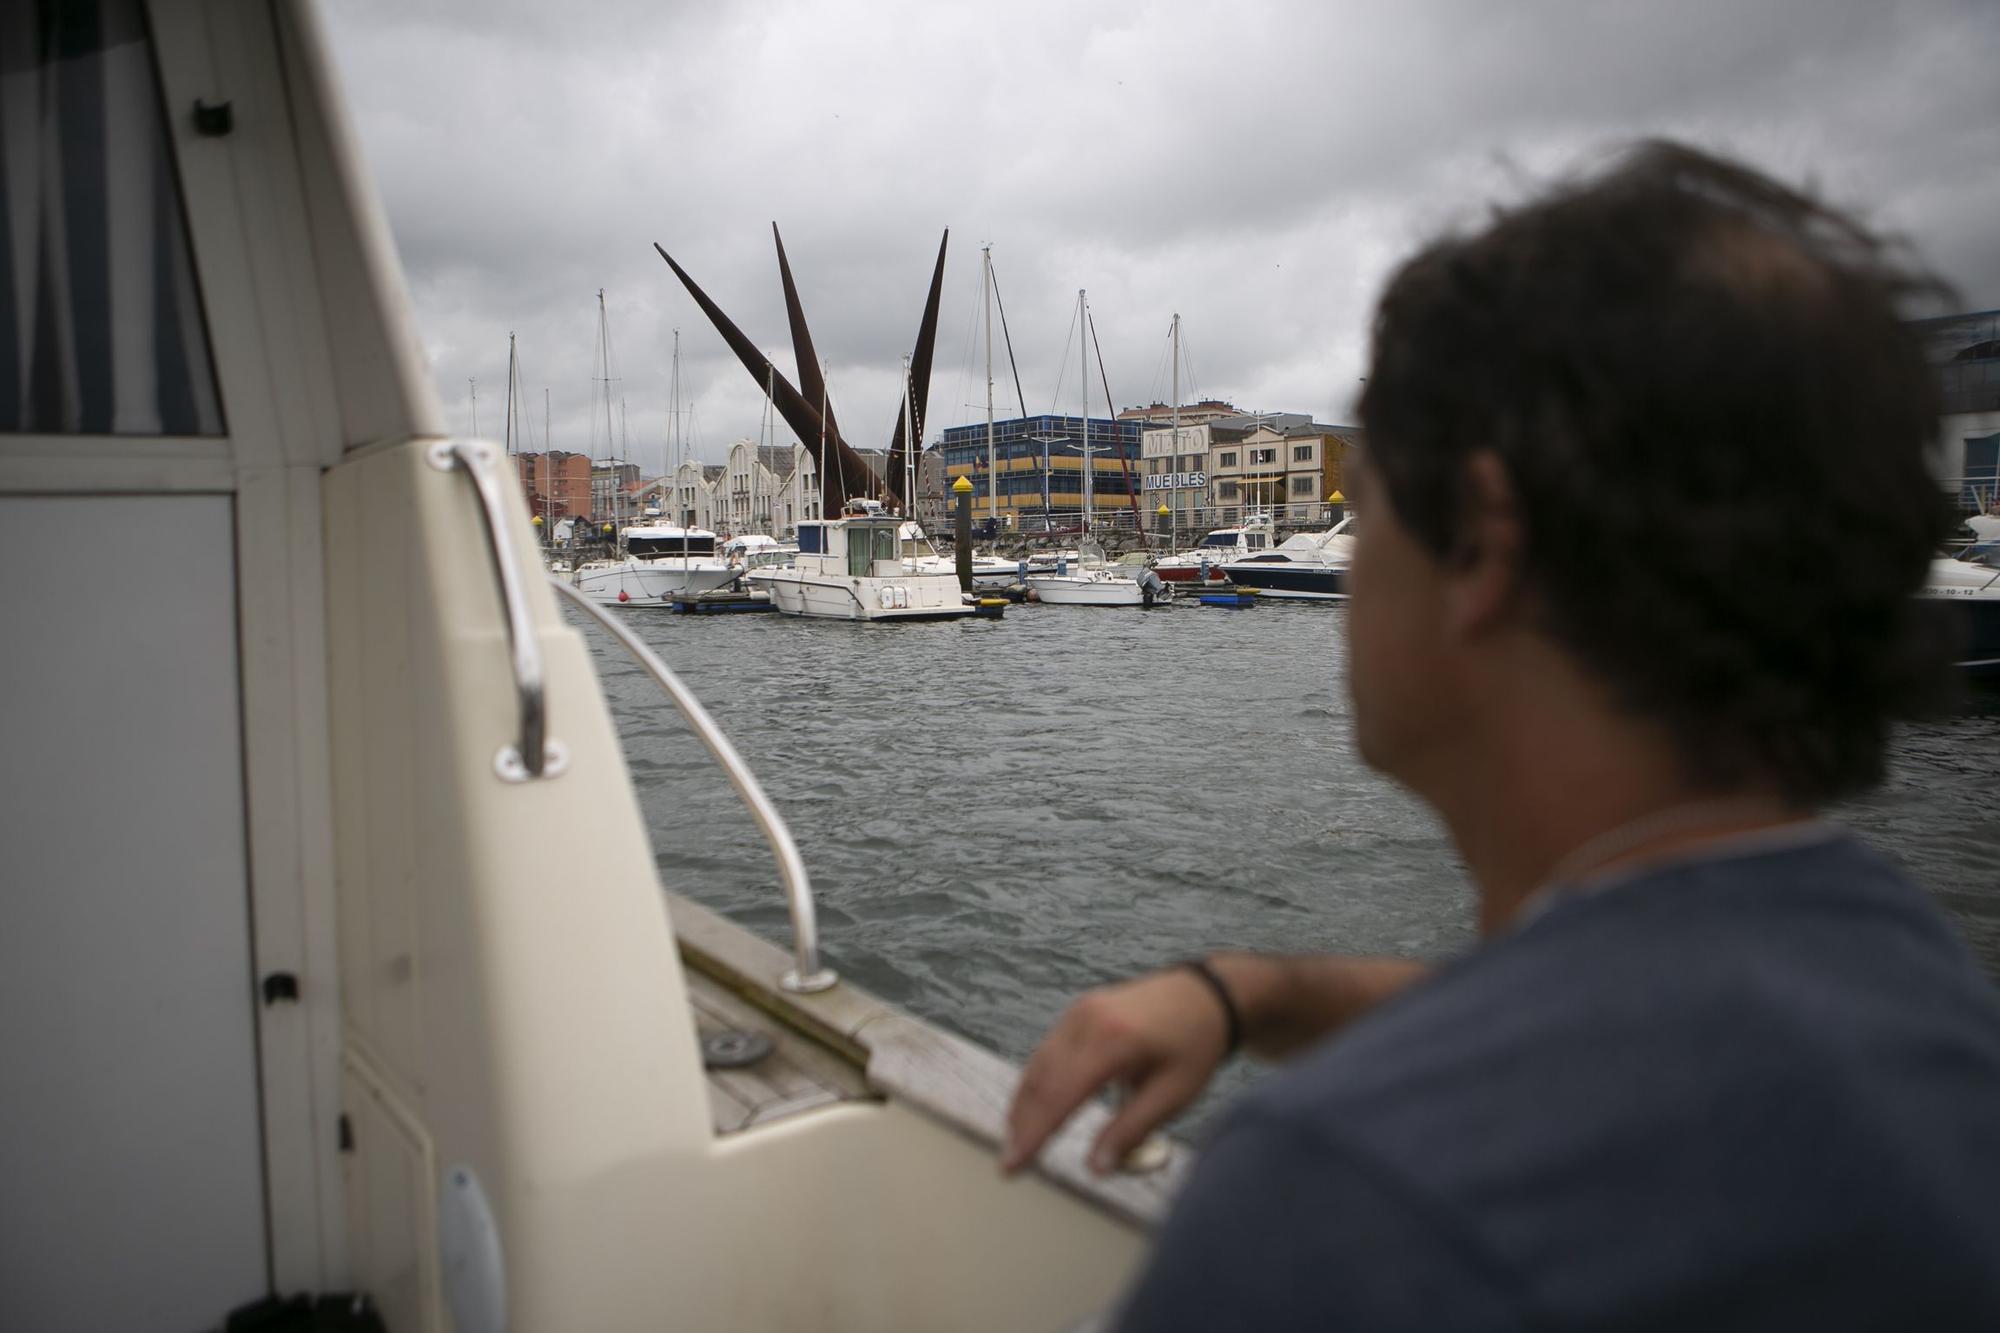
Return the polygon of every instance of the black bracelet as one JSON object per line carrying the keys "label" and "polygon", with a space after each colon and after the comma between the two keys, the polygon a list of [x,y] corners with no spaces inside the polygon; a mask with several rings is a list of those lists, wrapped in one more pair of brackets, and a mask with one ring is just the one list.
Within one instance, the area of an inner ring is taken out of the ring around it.
{"label": "black bracelet", "polygon": [[1188,959],[1179,965],[1200,978],[1214,993],[1222,1009],[1226,1027],[1226,1039],[1225,1058],[1233,1055],[1240,1049],[1243,1034],[1241,1016],[1236,1004],[1226,985],[1206,959]]}

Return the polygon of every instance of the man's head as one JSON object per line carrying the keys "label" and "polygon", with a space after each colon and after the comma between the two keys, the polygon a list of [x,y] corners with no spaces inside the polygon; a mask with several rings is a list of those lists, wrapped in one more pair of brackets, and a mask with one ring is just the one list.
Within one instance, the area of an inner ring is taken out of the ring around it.
{"label": "man's head", "polygon": [[1933,382],[1899,307],[1934,284],[1893,267],[1877,240],[1851,221],[1744,168],[1668,144],[1645,144],[1604,174],[1502,215],[1478,235],[1434,243],[1401,267],[1381,300],[1361,415],[1370,434],[1353,625],[1353,687],[1364,753],[1397,775],[1466,708],[1507,708],[1508,699],[1433,699],[1474,678],[1452,668],[1497,623],[1538,635],[1625,715],[1658,724],[1693,786],[1718,792],[1756,783],[1808,806],[1876,780],[1889,723],[1933,694],[1940,656],[1914,597],[1942,529],[1943,500],[1923,461],[1939,415]]}

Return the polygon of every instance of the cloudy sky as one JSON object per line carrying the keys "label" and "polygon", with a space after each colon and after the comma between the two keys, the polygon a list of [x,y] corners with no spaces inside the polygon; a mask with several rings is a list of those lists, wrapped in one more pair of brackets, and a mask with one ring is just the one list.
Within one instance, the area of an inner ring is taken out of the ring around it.
{"label": "cloudy sky", "polygon": [[[1390,267],[1415,244],[1641,135],[1670,135],[1743,156],[1907,236],[1973,309],[2000,306],[2000,6],[1989,0],[1127,0],[1027,0],[978,6],[940,1],[529,4],[528,0],[332,0],[334,52],[400,250],[439,394],[455,429],[470,425],[467,379],[477,377],[481,433],[499,435],[513,331],[538,448],[544,389],[556,447],[605,453],[605,426],[591,424],[599,287],[605,291],[628,453],[652,472],[666,457],[672,330],[681,330],[684,438],[708,460],[760,427],[763,397],[650,247],[661,242],[787,374],[794,372],[769,224],[780,224],[844,429],[854,444],[886,444],[940,231],[952,229],[927,432],[985,418],[979,248],[990,242],[1029,411],[1076,411],[1080,401],[1071,326],[1078,288],[1087,288],[1114,398],[1121,407],[1168,397],[1167,327],[1181,313],[1191,395],[1345,421],[1363,367],[1368,309]],[[1015,410],[1003,352],[995,358],[999,414]]]}

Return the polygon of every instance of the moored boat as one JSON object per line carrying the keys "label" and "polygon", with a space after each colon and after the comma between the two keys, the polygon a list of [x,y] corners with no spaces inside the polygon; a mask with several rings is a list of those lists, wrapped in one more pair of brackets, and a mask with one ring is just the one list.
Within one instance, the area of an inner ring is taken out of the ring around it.
{"label": "moored boat", "polygon": [[576,568],[571,581],[584,595],[603,605],[665,607],[677,599],[694,597],[726,587],[742,572],[718,554],[716,534],[702,529],[660,524],[628,526],[620,535],[626,554],[623,559],[590,562]]}
{"label": "moored boat", "polygon": [[916,569],[902,554],[900,534],[904,522],[872,501],[853,501],[840,519],[802,521],[797,528],[798,551],[789,564],[752,570],[745,576],[752,588],[764,592],[781,613],[834,619],[888,622],[948,619],[993,613],[961,590],[955,571]]}
{"label": "moored boat", "polygon": [[1355,520],[1350,516],[1326,532],[1297,534],[1273,550],[1226,564],[1223,571],[1232,585],[1254,589],[1266,597],[1300,600],[1344,600],[1347,595],[1347,571],[1354,541],[1351,526]]}
{"label": "moored boat", "polygon": [[1960,624],[1959,666],[1971,675],[1984,678],[2000,677],[2000,540],[1981,540],[1954,556],[1935,559],[1921,596],[1951,606]]}
{"label": "moored boat", "polygon": [[1274,524],[1268,515],[1259,515],[1236,527],[1219,528],[1208,532],[1197,545],[1186,551],[1160,559],[1153,567],[1160,578],[1170,583],[1225,582],[1224,566],[1229,562],[1251,558],[1271,549]]}

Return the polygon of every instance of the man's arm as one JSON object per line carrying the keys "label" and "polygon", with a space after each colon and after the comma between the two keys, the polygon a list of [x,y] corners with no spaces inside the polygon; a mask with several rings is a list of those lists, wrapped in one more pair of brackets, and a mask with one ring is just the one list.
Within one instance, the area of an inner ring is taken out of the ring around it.
{"label": "man's arm", "polygon": [[[1106,1173],[1155,1128],[1189,1104],[1200,1092],[1227,1054],[1227,1019],[1219,999],[1195,972],[1179,967],[1092,991],[1079,998],[1049,1032],[1028,1062],[1010,1110],[1003,1168],[1011,1172],[1025,1165],[1083,1102],[1110,1083],[1124,1084],[1130,1095],[1091,1149],[1092,1169]],[[1221,953],[1206,960],[1238,1010],[1245,1048],[1262,1058],[1279,1059],[1311,1045],[1430,973],[1429,964],[1395,959]]]}

